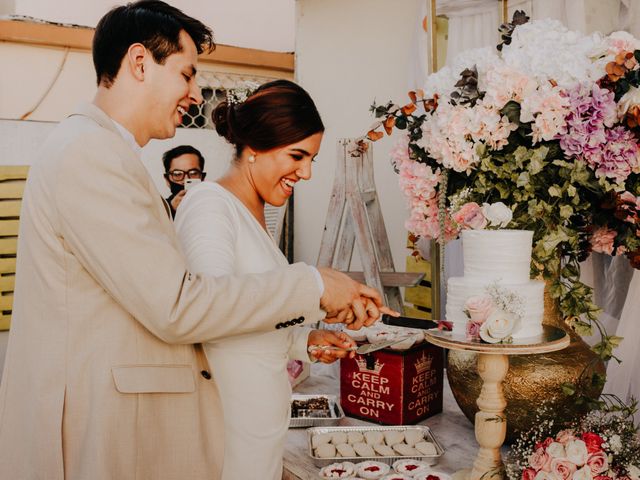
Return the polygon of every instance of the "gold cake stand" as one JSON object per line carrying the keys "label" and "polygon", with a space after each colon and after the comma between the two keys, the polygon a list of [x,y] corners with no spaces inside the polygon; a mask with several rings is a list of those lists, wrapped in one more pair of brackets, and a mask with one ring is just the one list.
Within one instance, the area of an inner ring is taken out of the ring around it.
{"label": "gold cake stand", "polygon": [[506,437],[506,417],[504,413],[507,403],[503,394],[502,383],[509,369],[509,355],[541,354],[563,349],[570,344],[570,337],[561,329],[545,325],[540,335],[524,339],[519,339],[507,344],[491,344],[467,340],[466,335],[454,334],[446,331],[432,330],[425,331],[426,340],[433,344],[448,349],[478,352],[478,372],[483,381],[481,392],[477,402],[479,409],[475,416],[475,434],[479,447],[472,469],[459,470],[454,476],[454,480],[486,480],[492,478],[503,479],[505,475],[500,449]]}

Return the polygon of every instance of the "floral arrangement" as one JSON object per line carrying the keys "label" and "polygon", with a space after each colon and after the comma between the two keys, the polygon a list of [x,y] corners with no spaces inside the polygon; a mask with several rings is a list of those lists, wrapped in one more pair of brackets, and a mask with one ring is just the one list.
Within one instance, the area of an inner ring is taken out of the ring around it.
{"label": "floral arrangement", "polygon": [[462,229],[485,228],[496,221],[492,205],[502,205],[510,211],[497,222],[510,228],[534,231],[532,275],[550,280],[550,294],[557,299],[566,321],[581,335],[591,335],[597,327],[602,340],[592,348],[607,361],[621,338],[608,335],[597,320],[599,309],[593,302],[591,288],[579,281],[580,263],[593,252],[627,256],[635,268],[640,268],[640,232],[638,224],[640,197],[640,41],[622,31],[603,37],[599,34],[587,36],[568,30],[556,20],[531,21],[520,11],[512,23],[501,27],[502,41],[498,51],[487,48],[464,52],[450,65],[429,76],[424,89],[408,93],[412,102],[402,107],[391,103],[371,106],[377,120],[366,135],[355,141],[354,148],[366,148],[365,140],[374,141],[396,129],[405,132],[392,149],[392,161],[411,211],[405,226],[416,239],[421,237],[442,243],[457,237]]}
{"label": "floral arrangement", "polygon": [[488,294],[470,297],[465,301],[464,311],[469,319],[466,326],[466,335],[468,340],[482,340],[488,343],[510,343],[512,339],[512,334],[516,332],[519,327],[523,314],[523,307],[524,303],[521,297],[515,293],[493,282],[486,289]]}
{"label": "floral arrangement", "polygon": [[635,408],[626,406],[614,412],[607,409],[593,411],[580,420],[564,425],[556,425],[551,420],[540,420],[534,429],[521,435],[513,445],[507,458],[506,467],[507,476],[513,480],[640,480],[640,441],[632,414]]}
{"label": "floral arrangement", "polygon": [[261,85],[257,82],[245,81],[234,87],[226,90],[226,99],[229,104],[237,104],[242,103],[247,100],[248,97],[255,92],[256,89]]}

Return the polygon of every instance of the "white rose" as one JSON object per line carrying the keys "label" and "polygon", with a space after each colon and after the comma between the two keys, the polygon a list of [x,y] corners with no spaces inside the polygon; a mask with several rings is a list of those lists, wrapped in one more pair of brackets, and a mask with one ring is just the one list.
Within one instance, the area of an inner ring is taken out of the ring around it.
{"label": "white rose", "polygon": [[572,477],[572,480],[592,480],[592,475],[591,470],[588,466],[584,466],[584,467],[579,469],[575,472],[574,473]]}
{"label": "white rose", "polygon": [[583,466],[586,462],[588,458],[588,451],[585,442],[581,440],[574,440],[569,442],[566,446],[566,455],[567,459],[574,463],[579,467]]}
{"label": "white rose", "polygon": [[629,476],[632,480],[639,480],[640,478],[640,468],[634,465],[628,465],[626,468],[627,472]]}
{"label": "white rose", "polygon": [[546,452],[553,458],[562,458],[566,456],[565,449],[565,448],[561,443],[557,442],[553,442],[547,447]]}
{"label": "white rose", "polygon": [[482,209],[483,214],[489,223],[490,225],[497,226],[504,228],[512,219],[513,214],[510,208],[506,206],[503,202],[496,202],[492,204],[484,203]]}
{"label": "white rose", "polygon": [[485,322],[481,325],[480,334],[481,339],[489,343],[496,343],[510,336],[516,330],[519,325],[519,317],[511,312],[506,312],[500,309],[495,309],[489,316]]}
{"label": "white rose", "polygon": [[622,118],[632,106],[640,104],[640,88],[632,86],[629,89],[618,102],[617,107],[617,113],[619,118]]}

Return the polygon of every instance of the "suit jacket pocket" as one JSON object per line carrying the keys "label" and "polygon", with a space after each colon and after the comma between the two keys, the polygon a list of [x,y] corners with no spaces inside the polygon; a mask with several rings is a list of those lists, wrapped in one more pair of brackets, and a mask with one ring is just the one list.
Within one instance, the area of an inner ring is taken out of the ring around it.
{"label": "suit jacket pocket", "polygon": [[195,391],[194,373],[191,365],[123,365],[112,367],[112,373],[117,391],[121,393],[189,393]]}

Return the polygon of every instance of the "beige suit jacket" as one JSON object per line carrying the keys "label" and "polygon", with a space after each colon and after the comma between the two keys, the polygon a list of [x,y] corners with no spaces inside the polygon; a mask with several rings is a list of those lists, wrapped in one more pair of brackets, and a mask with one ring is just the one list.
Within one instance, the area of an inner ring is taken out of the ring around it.
{"label": "beige suit jacket", "polygon": [[30,171],[22,207],[12,328],[0,392],[0,479],[41,480],[217,479],[221,471],[223,423],[216,386],[199,373],[206,367],[193,344],[238,334],[293,326],[300,317],[307,323],[321,318],[318,284],[308,266],[298,264],[265,274],[214,278],[189,273],[162,199],[138,156],[117,132],[112,121],[96,107],[89,104],[62,122],[52,133]]}

